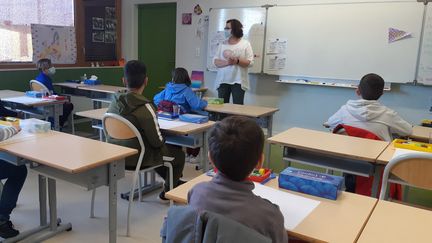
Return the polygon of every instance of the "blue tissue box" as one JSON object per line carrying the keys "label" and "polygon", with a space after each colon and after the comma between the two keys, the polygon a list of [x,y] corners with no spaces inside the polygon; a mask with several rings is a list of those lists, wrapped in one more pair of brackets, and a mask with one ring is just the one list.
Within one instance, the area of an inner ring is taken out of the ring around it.
{"label": "blue tissue box", "polygon": [[25,94],[26,96],[36,98],[42,98],[44,94],[42,93],[44,92],[36,91],[26,91]]}
{"label": "blue tissue box", "polygon": [[94,80],[86,79],[85,81],[84,79],[84,84],[91,85],[100,85],[101,83],[101,81],[99,80]]}
{"label": "blue tissue box", "polygon": [[294,191],[308,194],[329,199],[336,200],[338,195],[342,188],[344,182],[344,178],[339,176],[330,175],[322,173],[311,171],[288,167],[280,173],[278,181],[279,181],[279,187],[282,188]]}
{"label": "blue tissue box", "polygon": [[199,115],[195,114],[183,114],[179,116],[179,120],[186,122],[195,123],[199,123],[197,124],[208,122],[209,118],[208,116]]}

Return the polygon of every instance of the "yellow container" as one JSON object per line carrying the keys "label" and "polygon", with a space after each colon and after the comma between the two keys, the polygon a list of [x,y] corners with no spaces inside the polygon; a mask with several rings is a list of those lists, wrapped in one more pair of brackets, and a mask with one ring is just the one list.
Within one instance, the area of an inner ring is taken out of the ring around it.
{"label": "yellow container", "polygon": [[409,140],[401,139],[395,139],[393,142],[394,147],[397,148],[407,149],[412,150],[426,152],[432,152],[432,144],[427,143],[417,142]]}

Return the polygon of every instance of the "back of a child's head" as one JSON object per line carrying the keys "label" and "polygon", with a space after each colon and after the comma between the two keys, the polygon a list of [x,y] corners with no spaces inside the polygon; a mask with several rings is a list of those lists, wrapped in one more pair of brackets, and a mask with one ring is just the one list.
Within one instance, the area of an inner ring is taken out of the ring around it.
{"label": "back of a child's head", "polygon": [[137,89],[141,87],[144,83],[147,76],[147,69],[144,63],[141,62],[137,60],[132,60],[127,62],[124,68],[124,76],[126,79],[128,88],[133,88]]}
{"label": "back of a child's head", "polygon": [[173,83],[178,84],[185,84],[188,86],[192,85],[191,84],[191,80],[187,71],[185,68],[179,67],[180,68],[176,68],[172,73],[172,79]]}
{"label": "back of a child's head", "polygon": [[215,124],[210,133],[208,140],[210,156],[216,168],[231,180],[238,181],[245,180],[252,171],[257,165],[262,156],[264,141],[264,135],[262,130],[258,125],[255,120],[246,117],[236,116],[230,116]]}
{"label": "back of a child's head", "polygon": [[382,77],[378,75],[373,73],[370,73],[366,75],[361,78],[358,88],[363,99],[368,100],[378,100],[381,96],[383,94],[384,86],[384,81]]}

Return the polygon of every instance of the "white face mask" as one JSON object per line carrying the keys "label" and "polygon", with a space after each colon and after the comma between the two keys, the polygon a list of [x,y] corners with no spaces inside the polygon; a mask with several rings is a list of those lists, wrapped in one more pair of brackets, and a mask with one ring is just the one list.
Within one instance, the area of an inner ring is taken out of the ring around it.
{"label": "white face mask", "polygon": [[231,29],[226,29],[225,31],[224,29],[225,38],[227,38],[227,39],[231,37]]}
{"label": "white face mask", "polygon": [[50,75],[54,75],[56,72],[56,71],[55,67],[50,67],[48,70],[48,74]]}

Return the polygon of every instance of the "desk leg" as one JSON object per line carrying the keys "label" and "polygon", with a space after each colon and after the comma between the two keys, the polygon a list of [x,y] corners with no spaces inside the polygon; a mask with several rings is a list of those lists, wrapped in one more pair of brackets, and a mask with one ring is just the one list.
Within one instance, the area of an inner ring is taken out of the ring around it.
{"label": "desk leg", "polygon": [[202,168],[204,172],[207,172],[209,169],[208,164],[209,166],[208,155],[208,148],[207,133],[205,130],[203,133],[203,134],[202,153],[202,160],[201,160],[203,164],[202,163]]}
{"label": "desk leg", "polygon": [[117,183],[118,177],[117,179],[118,162],[114,162],[109,164],[109,241],[110,243],[114,243],[116,242],[117,232]]}
{"label": "desk leg", "polygon": [[380,165],[375,165],[374,176],[372,188],[371,192],[371,196],[375,198],[378,198],[379,195],[378,192],[379,185],[381,180],[382,168]]}
{"label": "desk leg", "polygon": [[40,175],[38,176],[39,186],[39,198],[40,218],[40,226],[46,226],[47,224],[47,203],[46,199],[47,199],[46,179],[44,176]]}
{"label": "desk leg", "polygon": [[62,112],[63,104],[54,104],[52,108],[53,110],[52,114],[49,114],[53,116],[54,124],[53,123],[54,130],[59,131],[60,131],[60,127],[59,120],[61,114],[62,116]]}
{"label": "desk leg", "polygon": [[[265,158],[265,162],[264,164],[266,168],[268,168],[270,164],[271,152],[271,144],[266,140],[266,145],[265,154],[266,152]],[[273,116],[274,115],[271,115],[267,117],[267,138],[270,138],[272,135]]]}
{"label": "desk leg", "polygon": [[56,182],[54,179],[50,178],[48,178],[48,190],[49,200],[50,220],[50,227],[52,231],[58,230],[57,229],[57,218],[56,191]]}

